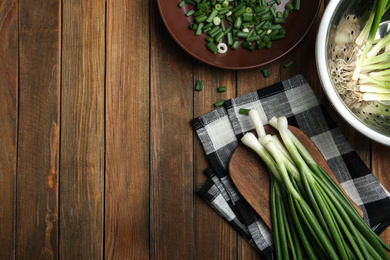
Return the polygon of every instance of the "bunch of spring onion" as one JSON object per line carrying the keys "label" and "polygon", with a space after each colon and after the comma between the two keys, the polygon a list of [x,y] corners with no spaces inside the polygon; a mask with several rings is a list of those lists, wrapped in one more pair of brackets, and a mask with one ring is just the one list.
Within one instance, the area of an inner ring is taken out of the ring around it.
{"label": "bunch of spring onion", "polygon": [[275,251],[277,259],[302,259],[303,254],[310,259],[390,259],[387,253],[390,249],[371,229],[362,218],[338,186],[329,176],[314,160],[310,154],[302,144],[288,128],[288,123],[286,117],[273,118],[268,122],[279,131],[282,142],[275,136],[266,135],[257,110],[250,109],[249,115],[255,127],[258,138],[252,133],[246,133],[240,141],[256,152],[268,167],[271,183],[270,195],[272,223]]}
{"label": "bunch of spring onion", "polygon": [[390,32],[386,36],[379,40],[374,40],[380,23],[383,16],[390,7],[390,0],[376,0],[365,25],[355,43],[363,48],[358,60],[352,76],[352,80],[357,81],[360,92],[364,93],[362,99],[366,101],[375,100],[390,100]]}

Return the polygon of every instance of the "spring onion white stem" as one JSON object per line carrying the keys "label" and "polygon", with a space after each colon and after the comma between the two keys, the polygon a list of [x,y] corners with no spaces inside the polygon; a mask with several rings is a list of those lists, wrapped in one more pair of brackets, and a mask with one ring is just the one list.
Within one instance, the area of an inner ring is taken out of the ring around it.
{"label": "spring onion white stem", "polygon": [[255,127],[258,137],[261,137],[266,135],[265,132],[264,127],[261,120],[259,113],[255,109],[251,109],[248,114],[252,121]]}
{"label": "spring onion white stem", "polygon": [[375,85],[370,85],[367,84],[359,86],[359,91],[363,92],[374,93],[389,93],[390,95],[390,89],[382,87]]}
{"label": "spring onion white stem", "polygon": [[277,181],[281,182],[281,178],[278,172],[276,165],[276,163],[272,157],[269,153],[259,142],[255,135],[251,133],[247,133],[241,138],[241,142],[248,147],[257,153],[265,163],[267,166],[269,170],[273,175]]}
{"label": "spring onion white stem", "polygon": [[366,101],[372,101],[376,100],[376,101],[380,100],[384,101],[386,100],[390,100],[390,94],[378,93],[364,93],[362,97],[363,100]]}

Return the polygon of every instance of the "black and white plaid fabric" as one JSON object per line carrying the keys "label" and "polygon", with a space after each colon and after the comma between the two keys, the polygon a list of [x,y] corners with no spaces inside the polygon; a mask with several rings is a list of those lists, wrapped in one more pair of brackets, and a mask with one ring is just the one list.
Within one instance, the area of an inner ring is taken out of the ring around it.
{"label": "black and white plaid fabric", "polygon": [[217,109],[203,116],[192,120],[192,125],[203,147],[211,166],[205,172],[209,178],[198,190],[197,192],[211,207],[234,227],[245,239],[268,259],[273,259],[272,244],[272,236],[268,228],[254,211],[240,195],[230,179],[228,172],[228,164],[232,154],[238,145],[240,139],[246,132],[254,130],[249,117],[238,113],[240,108],[257,109],[261,116],[263,124],[267,124],[268,120],[274,116],[286,116],[290,125],[297,127],[307,134],[320,150],[345,191],[363,210],[365,220],[379,235],[390,223],[390,195],[373,175],[358,155],[353,149],[319,102],[309,85],[302,75],[298,75],[290,79],[242,96],[226,101],[224,108]]}

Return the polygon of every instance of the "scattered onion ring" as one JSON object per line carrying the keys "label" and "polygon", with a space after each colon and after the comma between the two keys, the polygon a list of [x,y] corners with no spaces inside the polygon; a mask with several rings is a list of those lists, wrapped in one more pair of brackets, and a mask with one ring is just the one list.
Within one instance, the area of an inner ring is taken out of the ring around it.
{"label": "scattered onion ring", "polygon": [[228,48],[226,44],[224,43],[219,43],[217,46],[218,50],[218,54],[219,53],[223,54],[227,52]]}

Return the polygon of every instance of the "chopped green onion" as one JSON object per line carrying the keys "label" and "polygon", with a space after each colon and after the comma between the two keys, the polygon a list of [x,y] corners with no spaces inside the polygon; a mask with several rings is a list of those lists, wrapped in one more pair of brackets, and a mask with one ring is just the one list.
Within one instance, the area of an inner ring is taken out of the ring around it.
{"label": "chopped green onion", "polygon": [[246,41],[250,42],[255,41],[260,39],[260,36],[259,35],[255,35],[253,36],[248,37],[247,36]]}
{"label": "chopped green onion", "polygon": [[201,91],[203,89],[204,81],[202,80],[197,80],[195,88],[196,91]]}
{"label": "chopped green onion", "polygon": [[223,99],[220,100],[214,103],[214,105],[216,108],[222,106],[224,104],[225,100]]}
{"label": "chopped green onion", "polygon": [[242,38],[247,38],[249,34],[250,33],[246,32],[238,31],[236,35],[237,37]]}
{"label": "chopped green onion", "polygon": [[195,30],[199,27],[198,26],[196,23],[192,23],[190,26],[190,29]]}
{"label": "chopped green onion", "polygon": [[287,19],[287,18],[289,14],[289,10],[285,9],[283,12],[283,18],[286,19]]}
{"label": "chopped green onion", "polygon": [[197,5],[195,1],[191,0],[185,0],[186,3],[191,5],[196,6]]}
{"label": "chopped green onion", "polygon": [[187,17],[193,15],[195,12],[193,9],[189,11],[185,14]]}
{"label": "chopped green onion", "polygon": [[213,20],[216,16],[218,13],[219,12],[215,9],[213,9],[208,17],[207,16],[206,22],[210,22],[209,23],[213,21]]}
{"label": "chopped green onion", "polygon": [[300,10],[300,0],[294,0],[294,10]]}
{"label": "chopped green onion", "polygon": [[215,37],[215,41],[219,43],[221,42],[224,35],[225,35],[223,31],[222,31],[216,36]]}
{"label": "chopped green onion", "polygon": [[239,110],[239,114],[248,115],[250,110],[251,109],[240,108]]}
{"label": "chopped green onion", "polygon": [[204,39],[208,42],[210,42],[208,43],[215,41],[213,40],[215,39],[210,36],[209,36]]}
{"label": "chopped green onion", "polygon": [[285,22],[285,19],[283,18],[276,17],[274,20],[275,23],[280,24]]}
{"label": "chopped green onion", "polygon": [[272,8],[270,8],[270,13],[272,14],[273,18],[276,18],[277,16],[275,10]]}
{"label": "chopped green onion", "polygon": [[222,28],[217,27],[217,30],[211,33],[209,31],[209,35],[214,38],[215,37],[222,32]]}
{"label": "chopped green onion", "polygon": [[232,49],[235,50],[236,50],[240,43],[238,42],[240,41],[235,41],[232,45]]}
{"label": "chopped green onion", "polygon": [[271,40],[277,40],[281,39],[285,37],[284,35],[278,34],[280,35],[275,35],[271,37]]}
{"label": "chopped green onion", "polygon": [[184,1],[185,0],[181,1],[178,5],[179,8],[181,8],[187,3]]}
{"label": "chopped green onion", "polygon": [[275,4],[275,1],[271,1],[267,2],[267,5],[270,6]]}
{"label": "chopped green onion", "polygon": [[270,30],[272,31],[268,34],[268,38],[269,36],[272,40],[272,37],[279,34],[279,30],[277,29],[275,30]]}
{"label": "chopped green onion", "polygon": [[233,12],[233,15],[236,17],[238,17],[242,15],[246,12],[245,9],[245,7],[242,7],[242,8],[235,12]]}
{"label": "chopped green onion", "polygon": [[262,16],[261,14],[261,20],[264,21],[270,20],[274,17],[273,16],[270,12],[266,13],[265,12]]}
{"label": "chopped green onion", "polygon": [[263,38],[263,41],[266,42],[266,43],[271,41],[271,38],[269,36],[265,35]]}
{"label": "chopped green onion", "polygon": [[257,15],[261,15],[261,14],[269,11],[269,8],[266,6],[257,6],[254,10],[254,11]]}
{"label": "chopped green onion", "polygon": [[227,43],[230,47],[233,43],[233,35],[230,31],[227,35]]}
{"label": "chopped green onion", "polygon": [[257,49],[259,50],[265,47],[266,45],[266,43],[265,42],[261,42],[257,45]]}
{"label": "chopped green onion", "polygon": [[252,21],[253,17],[253,15],[254,14],[250,13],[247,12],[242,15],[242,16],[245,22],[246,21]]}
{"label": "chopped green onion", "polygon": [[271,74],[268,68],[266,68],[262,70],[262,72],[264,76],[265,77],[269,77]]}
{"label": "chopped green onion", "polygon": [[286,9],[291,12],[292,11],[294,10],[294,6],[289,2],[287,2],[285,6],[285,10]]}
{"label": "chopped green onion", "polygon": [[220,92],[226,92],[226,88],[227,87],[223,86],[218,88],[218,92],[222,93]]}
{"label": "chopped green onion", "polygon": [[287,62],[284,66],[284,68],[288,68],[289,67],[293,64],[293,61],[291,61]]}
{"label": "chopped green onion", "polygon": [[207,16],[205,15],[199,15],[201,16],[197,16],[195,19],[196,23],[200,23],[205,21],[207,18]]}
{"label": "chopped green onion", "polygon": [[234,23],[234,27],[238,29],[241,27],[242,21],[241,17],[237,17]]}
{"label": "chopped green onion", "polygon": [[204,23],[199,23],[196,30],[195,35],[197,36],[201,35],[203,26],[204,26]]}
{"label": "chopped green onion", "polygon": [[206,47],[213,53],[215,53],[214,43],[222,43],[225,35],[226,45],[235,50],[241,44],[236,41],[243,42],[242,47],[251,51],[265,47],[270,48],[272,44],[271,41],[283,38],[285,34],[285,30],[281,25],[285,23],[289,10],[294,10],[294,6],[298,10],[301,1],[294,0],[294,5],[288,2],[285,6],[284,12],[276,10],[276,6],[281,4],[282,0],[237,0],[233,1],[229,0],[181,0],[178,4],[178,8],[183,8],[185,4],[189,4],[195,7],[195,9],[191,9],[184,14],[188,17],[193,15],[194,21],[188,28],[195,31],[195,35],[198,36],[204,33],[208,34]]}
{"label": "chopped green onion", "polygon": [[218,51],[218,47],[213,43],[211,42],[207,44],[206,47],[214,54],[216,54]]}

